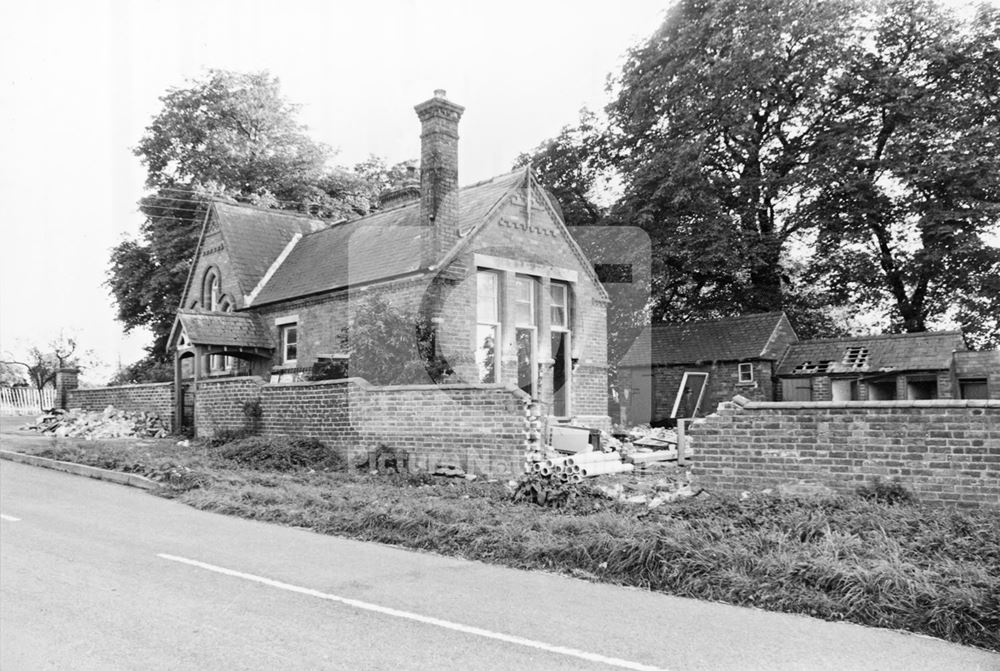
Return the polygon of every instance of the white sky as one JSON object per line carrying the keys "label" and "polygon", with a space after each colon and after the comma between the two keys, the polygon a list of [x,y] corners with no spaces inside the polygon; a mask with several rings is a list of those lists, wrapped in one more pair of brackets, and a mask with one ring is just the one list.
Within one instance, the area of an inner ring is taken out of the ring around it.
{"label": "white sky", "polygon": [[45,344],[65,329],[107,364],[86,376],[93,382],[107,377],[119,360],[125,365],[141,357],[147,334],[123,335],[104,283],[110,249],[142,223],[134,205],[143,193],[144,169],[130,151],[160,107],[159,95],[212,67],[242,71],[267,70],[280,78],[286,98],[302,105],[301,116],[314,138],[341,149],[335,162],[349,166],[374,153],[394,162],[419,156],[419,125],[412,108],[440,87],[467,109],[460,127],[460,182],[469,183],[509,170],[515,157],[574,122],[581,106],[603,107],[606,75],[619,69],[625,50],[655,30],[669,0],[567,1],[517,0],[495,3],[430,0],[349,2],[298,0],[224,0],[114,1],[34,0],[0,3],[0,242],[0,352],[19,354],[32,344]]}

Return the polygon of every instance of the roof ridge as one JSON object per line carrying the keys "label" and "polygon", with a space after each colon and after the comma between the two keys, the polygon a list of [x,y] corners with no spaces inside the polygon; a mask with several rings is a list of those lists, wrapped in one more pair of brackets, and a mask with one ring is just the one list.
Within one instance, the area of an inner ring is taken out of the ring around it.
{"label": "roof ridge", "polygon": [[715,319],[689,321],[681,322],[663,322],[651,324],[651,328],[661,328],[685,326],[696,325],[714,325],[722,322],[737,321],[754,318],[773,317],[779,318],[785,313],[782,311],[771,311],[773,312],[755,313],[751,313],[730,317],[723,317]]}
{"label": "roof ridge", "polygon": [[304,219],[325,224],[330,223],[326,220],[309,214],[291,210],[286,210],[259,206],[246,203],[222,201],[211,201],[217,205],[222,205],[236,208],[281,215],[300,219]]}
{"label": "roof ridge", "polygon": [[796,343],[792,343],[792,346],[814,343],[830,343],[850,341],[902,339],[924,337],[934,337],[960,335],[964,335],[961,330],[951,330],[947,331],[930,331],[910,333],[870,335],[836,337],[832,338],[820,338],[800,341]]}

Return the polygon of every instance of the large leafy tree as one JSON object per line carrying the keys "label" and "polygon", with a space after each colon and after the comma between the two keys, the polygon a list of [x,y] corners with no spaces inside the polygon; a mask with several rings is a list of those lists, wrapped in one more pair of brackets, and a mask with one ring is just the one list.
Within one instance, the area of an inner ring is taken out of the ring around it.
{"label": "large leafy tree", "polygon": [[875,28],[840,85],[850,99],[847,113],[828,134],[837,151],[819,191],[809,199],[808,213],[819,233],[810,276],[844,299],[887,308],[896,330],[921,331],[943,317],[958,320],[974,345],[1000,345],[1000,248],[987,242],[990,233],[1000,239],[1000,9],[983,5],[969,25],[958,22],[930,0],[893,0],[882,10]]}
{"label": "large leafy tree", "polygon": [[146,360],[131,368],[123,379],[136,380],[169,375],[167,339],[186,280],[195,246],[211,199],[247,202],[264,207],[293,208],[336,219],[367,213],[374,204],[376,192],[366,177],[353,171],[330,167],[331,149],[312,140],[296,117],[297,108],[283,98],[277,78],[265,73],[237,73],[212,69],[203,77],[164,94],[161,107],[134,151],[147,169],[146,186],[152,191],[138,203],[145,220],[138,239],[123,241],[112,251],[108,285],[117,303],[118,317],[127,329],[150,327],[154,337]]}
{"label": "large leafy tree", "polygon": [[624,192],[601,222],[641,225],[653,239],[653,319],[685,319],[784,308],[805,334],[832,335],[841,329],[829,306],[883,314],[896,330],[916,331],[957,318],[975,344],[997,343],[1000,306],[998,251],[987,240],[997,235],[1000,140],[1000,33],[997,8],[985,6],[970,20],[957,19],[930,0],[888,0],[868,4],[857,0],[679,0],[655,34],[629,52],[623,70],[613,79],[607,131],[580,135],[584,127],[567,131],[535,150],[530,160],[546,168],[538,173],[560,196],[574,202],[574,190],[556,187],[581,182],[574,161],[620,175]]}
{"label": "large leafy tree", "polygon": [[789,239],[805,225],[799,209],[804,194],[817,185],[830,147],[824,142],[826,130],[845,112],[849,99],[836,85],[846,66],[844,55],[851,52],[855,21],[849,1],[835,0],[821,3],[791,0],[682,0],[648,41],[632,50],[617,81],[617,96],[608,108],[613,130],[608,139],[612,161],[626,181],[625,193],[615,209],[615,217],[644,227],[655,240],[657,315],[672,316],[678,307],[707,314],[782,309],[782,253]]}
{"label": "large leafy tree", "polygon": [[605,210],[598,202],[601,183],[606,173],[606,164],[601,157],[601,140],[603,132],[596,115],[584,108],[577,125],[564,127],[556,137],[545,141],[531,151],[520,154],[514,163],[515,168],[530,165],[535,176],[554,196],[567,225],[571,227],[599,224],[606,214]]}

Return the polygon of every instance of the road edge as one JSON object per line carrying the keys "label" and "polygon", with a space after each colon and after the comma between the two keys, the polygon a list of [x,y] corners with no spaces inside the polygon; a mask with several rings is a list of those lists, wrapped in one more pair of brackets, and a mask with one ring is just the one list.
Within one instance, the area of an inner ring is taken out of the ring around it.
{"label": "road edge", "polygon": [[108,470],[71,462],[67,462],[6,450],[0,450],[0,459],[63,472],[71,474],[115,483],[147,490],[152,490],[159,487],[159,483],[140,475]]}

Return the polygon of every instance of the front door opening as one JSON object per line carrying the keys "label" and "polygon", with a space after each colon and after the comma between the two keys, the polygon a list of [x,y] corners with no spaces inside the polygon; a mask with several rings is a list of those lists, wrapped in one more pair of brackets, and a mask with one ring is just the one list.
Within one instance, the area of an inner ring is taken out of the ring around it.
{"label": "front door opening", "polygon": [[551,331],[551,350],[554,361],[553,370],[553,415],[561,417],[569,416],[569,373],[572,367],[568,364],[569,350],[569,332]]}
{"label": "front door opening", "polygon": [[518,387],[534,398],[536,394],[535,385],[536,374],[535,357],[535,328],[516,328],[517,352],[517,367]]}

